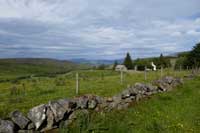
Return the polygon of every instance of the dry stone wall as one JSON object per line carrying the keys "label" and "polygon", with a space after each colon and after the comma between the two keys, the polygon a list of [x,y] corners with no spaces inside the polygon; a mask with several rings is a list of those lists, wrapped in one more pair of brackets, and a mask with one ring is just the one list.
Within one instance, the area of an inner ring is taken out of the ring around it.
{"label": "dry stone wall", "polygon": [[85,95],[71,99],[62,99],[54,101],[50,101],[48,104],[44,104],[34,107],[30,109],[27,115],[23,115],[20,111],[17,110],[10,113],[10,120],[0,120],[0,133],[13,133],[17,132],[21,133],[32,132],[42,132],[54,129],[54,128],[58,128],[60,124],[64,122],[65,126],[69,124],[76,118],[77,112],[81,110],[87,115],[89,110],[100,111],[110,111],[114,109],[120,110],[128,107],[135,102],[139,101],[143,98],[153,95],[153,94],[168,91],[177,86],[183,84],[183,80],[179,78],[176,78],[168,76],[161,79],[157,80],[150,84],[137,83],[133,86],[126,89],[120,93],[112,97],[107,98],[103,98],[98,96],[92,95]]}

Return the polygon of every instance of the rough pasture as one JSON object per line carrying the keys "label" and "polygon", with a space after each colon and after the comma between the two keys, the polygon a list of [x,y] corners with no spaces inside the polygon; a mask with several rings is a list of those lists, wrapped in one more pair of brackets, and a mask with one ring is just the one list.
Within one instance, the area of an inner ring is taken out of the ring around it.
{"label": "rough pasture", "polygon": [[[1,99],[0,104],[0,117],[2,118],[7,117],[9,112],[15,109],[18,109],[25,113],[32,107],[49,101],[67,97],[70,98],[76,96],[75,89],[76,85],[75,81],[75,77],[76,71],[61,75],[57,75],[56,77],[44,77],[27,79],[16,82],[6,82],[0,83],[0,95]],[[134,73],[124,73],[124,81],[122,85],[120,82],[120,73],[113,71],[79,71],[80,91],[79,95],[88,94],[92,94],[102,96],[110,96],[114,95],[118,93],[128,86],[136,83],[137,82],[148,82],[160,78],[160,72],[147,72],[147,81],[144,81],[144,72]],[[169,75],[182,77],[188,73],[187,71],[178,72],[174,72],[170,70],[165,70],[163,75]]]}

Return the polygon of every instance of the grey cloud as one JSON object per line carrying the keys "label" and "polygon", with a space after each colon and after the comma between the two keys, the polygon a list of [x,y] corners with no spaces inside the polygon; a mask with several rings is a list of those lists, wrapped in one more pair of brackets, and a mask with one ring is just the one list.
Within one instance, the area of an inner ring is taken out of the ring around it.
{"label": "grey cloud", "polygon": [[165,54],[186,50],[190,50],[195,43],[199,40],[199,27],[200,23],[199,10],[199,0],[176,0],[178,1],[170,0],[163,1],[157,0],[146,1],[144,0],[139,1],[137,0],[104,0],[100,1],[96,0],[40,0],[23,0],[19,1],[13,0],[0,0],[0,48],[1,50],[0,57],[30,57],[46,57],[67,59],[68,58],[77,58],[81,57],[88,58],[122,58],[127,51],[130,51],[135,58],[139,57],[158,56],[161,52]]}

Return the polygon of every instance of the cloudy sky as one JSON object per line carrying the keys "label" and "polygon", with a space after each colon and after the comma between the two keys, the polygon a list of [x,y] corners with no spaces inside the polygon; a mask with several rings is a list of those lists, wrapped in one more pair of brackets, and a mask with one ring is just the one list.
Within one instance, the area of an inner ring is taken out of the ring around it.
{"label": "cloudy sky", "polygon": [[0,58],[25,57],[43,57],[63,59],[77,58],[98,59],[114,59],[123,58],[126,52],[130,52],[133,58],[157,56],[161,53],[166,55],[176,52],[190,50],[196,43],[200,41],[200,0],[0,0]]}

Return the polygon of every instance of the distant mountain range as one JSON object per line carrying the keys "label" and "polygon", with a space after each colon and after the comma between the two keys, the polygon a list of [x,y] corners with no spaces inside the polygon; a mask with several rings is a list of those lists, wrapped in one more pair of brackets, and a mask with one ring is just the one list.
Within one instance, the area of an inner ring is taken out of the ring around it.
{"label": "distant mountain range", "polygon": [[[107,60],[105,59],[93,60],[81,58],[76,58],[78,59],[70,59],[70,61],[75,63],[82,64],[96,65],[94,66],[103,64],[105,65],[109,65],[114,64],[115,60],[116,61],[120,64],[124,62],[123,61],[124,59]],[[188,51],[184,51],[182,52],[177,52],[166,56],[166,57],[170,57],[174,58],[184,55],[184,54],[188,54],[190,52]],[[148,57],[151,58],[156,58],[154,57]],[[141,58],[144,59],[146,58]]]}
{"label": "distant mountain range", "polygon": [[82,64],[98,65],[105,64],[103,65],[108,65],[113,64],[116,60],[118,63],[122,63],[123,61],[123,59],[111,60],[92,60],[81,58],[77,58],[79,59],[70,59],[71,62]]}

